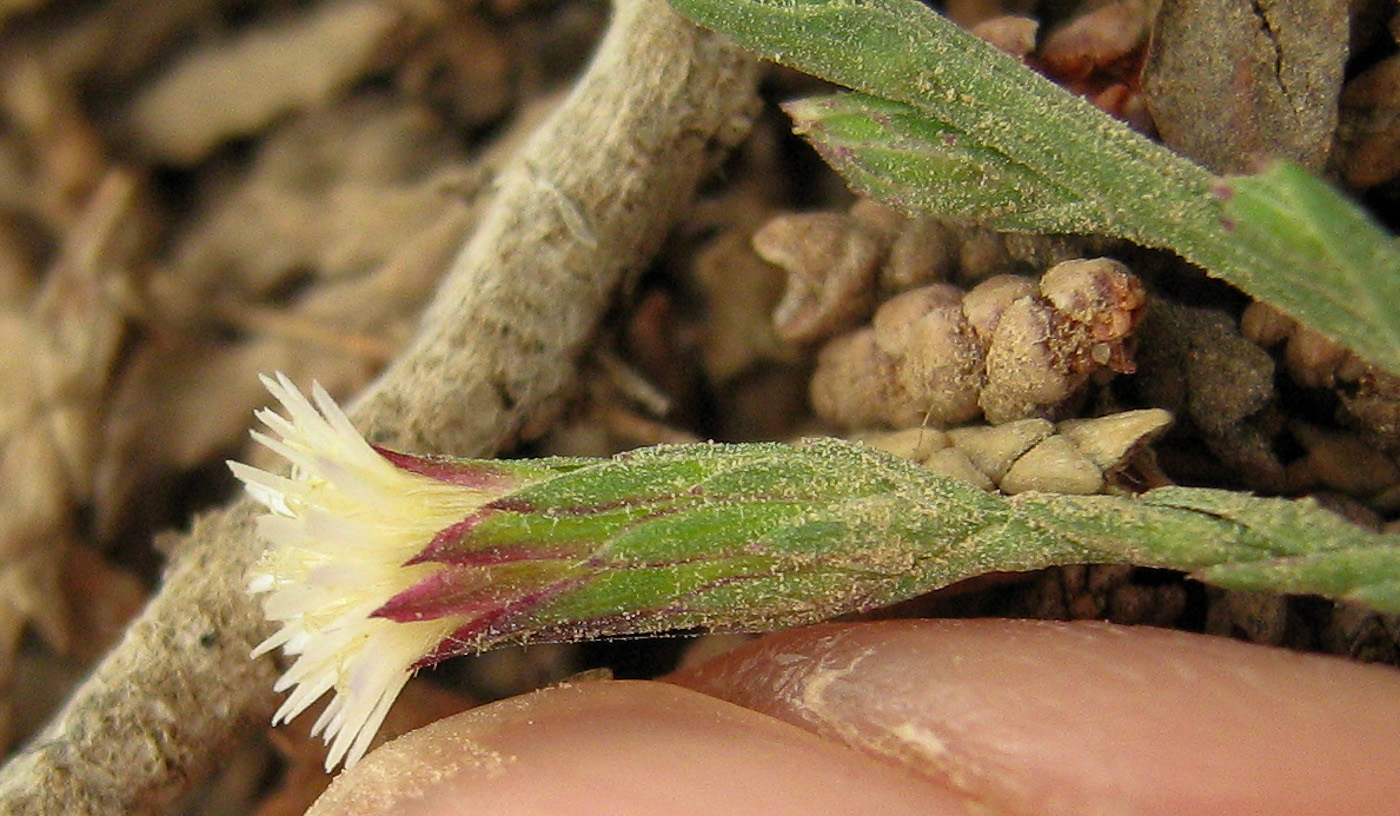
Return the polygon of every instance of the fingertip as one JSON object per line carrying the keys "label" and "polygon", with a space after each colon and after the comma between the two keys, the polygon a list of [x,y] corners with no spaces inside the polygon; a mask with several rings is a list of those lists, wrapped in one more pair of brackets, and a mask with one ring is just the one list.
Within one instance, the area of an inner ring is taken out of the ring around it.
{"label": "fingertip", "polygon": [[1169,630],[1080,622],[944,620],[820,626],[770,636],[670,679],[763,712],[887,759],[1015,813],[1240,814],[1393,813],[1400,791],[1400,723],[1386,712],[1400,711],[1400,671]]}
{"label": "fingertip", "polygon": [[910,773],[768,717],[696,692],[659,682],[593,682],[553,688],[476,709],[430,725],[382,747],[340,776],[307,816],[401,814],[443,816],[471,813],[544,815],[713,814],[780,816],[817,813],[933,816],[967,812],[962,799]]}

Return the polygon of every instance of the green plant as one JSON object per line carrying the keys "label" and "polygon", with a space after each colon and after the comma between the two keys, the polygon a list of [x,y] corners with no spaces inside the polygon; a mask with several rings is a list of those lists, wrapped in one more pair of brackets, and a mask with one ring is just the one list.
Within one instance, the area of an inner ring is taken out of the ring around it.
{"label": "green plant", "polygon": [[[1173,568],[1228,587],[1321,594],[1400,614],[1400,538],[1362,530],[1310,502],[1259,498],[1218,490],[1165,487],[1137,497],[991,494],[862,446],[835,440],[780,444],[665,446],[604,458],[502,462],[414,456],[370,447],[322,390],[311,404],[284,378],[267,383],[288,413],[259,415],[280,436],[259,438],[294,464],[294,479],[235,464],[235,472],[269,511],[259,528],[271,545],[253,574],[252,590],[265,595],[265,612],[282,627],[260,647],[296,657],[278,687],[294,689],[277,717],[293,718],[328,690],[337,695],[314,730],[333,742],[328,765],[359,758],[403,683],[418,667],[503,644],[632,634],[693,627],[752,630],[796,624],[891,603],[981,573],[1077,563],[1126,563]],[[1350,346],[1385,369],[1400,369],[1400,256],[1390,238],[1327,186],[1287,164],[1250,178],[1220,179],[1131,132],[910,0],[671,0],[683,12],[776,60],[857,89],[788,105],[798,127],[856,187],[905,209],[956,216],[1002,229],[1110,234],[1170,250]]]}
{"label": "green plant", "polygon": [[292,690],[276,717],[290,720],[330,689],[337,694],[312,731],[332,742],[327,767],[361,757],[398,692],[415,670],[444,658],[516,643],[585,639],[691,628],[753,631],[793,625],[890,604],[982,573],[1080,563],[1128,563],[1186,570],[1227,587],[1314,592],[1400,614],[1400,538],[1365,531],[1309,502],[1258,498],[1217,490],[1165,487],[1136,498],[1035,494],[1005,498],[862,445],[824,438],[796,446],[775,443],[679,445],[642,449],[608,459],[472,460],[408,455],[370,447],[324,391],[314,391],[315,407],[284,377],[266,382],[288,414],[258,414],[279,437],[256,436],[295,466],[293,479],[232,462],[233,471],[268,510],[258,528],[270,545],[251,577],[250,590],[265,595],[264,611],[282,626],[256,653],[279,648],[296,659],[277,685]]}
{"label": "green plant", "polygon": [[1345,198],[1298,166],[1282,163],[1256,176],[1220,178],[1138,134],[913,0],[670,0],[681,13],[772,60],[855,89],[787,104],[795,126],[856,189],[905,210],[959,218],[1005,230],[1109,235],[1174,252],[1248,294],[1270,304],[1395,374],[1400,372],[1400,251],[1392,238]]}

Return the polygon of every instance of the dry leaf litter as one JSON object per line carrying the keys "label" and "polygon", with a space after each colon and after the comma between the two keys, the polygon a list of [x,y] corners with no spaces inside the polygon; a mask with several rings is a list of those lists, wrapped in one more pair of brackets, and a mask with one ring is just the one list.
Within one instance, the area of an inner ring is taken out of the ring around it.
{"label": "dry leaf litter", "polygon": [[[243,451],[251,411],[265,402],[255,374],[276,368],[350,398],[406,346],[420,310],[475,223],[503,160],[575,75],[608,17],[601,0],[337,0],[299,4],[127,0],[74,4],[13,0],[0,3],[0,693],[0,735],[11,744],[33,733],[155,587],[164,553],[150,543],[231,492],[218,461]],[[1170,481],[1320,497],[1358,522],[1381,527],[1400,517],[1400,383],[1304,328],[1134,248],[1085,237],[1012,235],[898,213],[850,194],[797,142],[771,105],[680,225],[650,272],[631,283],[550,426],[529,429],[522,454],[604,455],[639,445],[702,439],[783,439],[840,432],[996,491],[1127,492]],[[1391,8],[1355,3],[1345,85],[1336,15],[1313,27],[1278,18],[1282,74],[1310,108],[1292,119],[1269,92],[1209,92],[1195,50],[1239,36],[1239,21],[1223,20],[1199,36],[1149,0],[1048,4],[950,0],[949,16],[1133,125],[1208,164],[1273,151],[1311,162],[1383,207],[1394,201],[1400,94]],[[1397,663],[1395,621],[1314,601],[1218,593],[1158,571],[1086,566],[1022,576],[992,576],[900,607],[899,614],[1023,614],[1149,622]],[[477,701],[521,692],[613,658],[584,647],[539,647],[456,662],[411,685],[395,714],[401,731]],[[222,777],[181,803],[187,812],[297,814],[325,783],[319,750],[297,731],[279,731],[240,752]],[[822,88],[786,70],[768,70],[769,102]],[[1221,117],[1261,123],[1246,129],[1220,128]]]}

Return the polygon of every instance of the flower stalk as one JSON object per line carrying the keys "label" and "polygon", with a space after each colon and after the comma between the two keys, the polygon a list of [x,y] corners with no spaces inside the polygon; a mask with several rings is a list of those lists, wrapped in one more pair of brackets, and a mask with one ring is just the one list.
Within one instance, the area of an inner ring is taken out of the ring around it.
{"label": "flower stalk", "polygon": [[[886,605],[981,573],[1073,563],[1125,562],[1187,570],[1310,553],[1379,553],[1400,571],[1400,550],[1393,537],[1366,533],[1306,504],[1236,496],[1222,491],[1164,489],[1137,499],[1028,493],[1008,499],[871,448],[835,439],[810,440],[796,446],[773,443],[673,445],[642,449],[608,459],[468,460],[403,454],[370,446],[323,390],[316,386],[310,402],[282,375],[263,379],[287,413],[257,413],[276,437],[254,432],[256,439],[291,462],[290,478],[232,462],[233,471],[268,511],[258,526],[269,546],[250,576],[249,590],[263,596],[264,612],[281,627],[257,648],[255,656],[280,648],[293,661],[276,686],[291,692],[274,719],[288,721],[329,691],[336,695],[312,730],[330,742],[327,767],[359,760],[398,693],[415,671],[451,656],[477,653],[497,646],[693,629],[756,631],[799,624]],[[1343,598],[1358,589],[1331,576],[1323,591]],[[1400,598],[1362,595],[1380,608]],[[1293,574],[1289,586],[1307,591],[1307,581]]]}
{"label": "flower stalk", "polygon": [[[359,759],[401,687],[415,670],[450,656],[480,652],[503,644],[570,640],[680,629],[759,630],[813,621],[906,598],[931,584],[925,557],[908,544],[937,534],[965,541],[988,519],[1008,513],[1004,503],[969,484],[931,477],[918,466],[860,445],[821,439],[799,447],[778,444],[661,446],[602,460],[477,461],[415,456],[375,448],[362,439],[330,397],[317,386],[309,403],[285,377],[263,380],[287,412],[259,411],[258,416],[277,436],[254,432],[257,440],[292,463],[291,478],[231,462],[234,472],[270,512],[259,521],[259,533],[270,545],[250,576],[249,591],[264,595],[264,611],[282,627],[258,647],[255,656],[280,648],[295,661],[278,682],[278,690],[293,689],[274,719],[289,721],[331,689],[337,694],[313,730],[331,742],[328,766]],[[976,573],[983,556],[974,547],[959,554],[955,574]]]}

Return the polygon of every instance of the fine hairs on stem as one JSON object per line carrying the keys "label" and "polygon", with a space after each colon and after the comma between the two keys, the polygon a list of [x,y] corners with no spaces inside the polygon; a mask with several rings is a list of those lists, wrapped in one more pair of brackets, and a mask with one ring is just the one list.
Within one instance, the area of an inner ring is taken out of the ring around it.
{"label": "fine hairs on stem", "polygon": [[[574,91],[504,171],[486,217],[435,296],[415,341],[349,413],[375,439],[408,448],[488,456],[539,415],[558,388],[573,376],[575,359],[623,277],[643,269],[700,177],[743,135],[754,105],[757,65],[744,51],[679,19],[659,0],[618,0],[611,30]],[[272,686],[277,670],[272,659],[248,660],[248,652],[269,633],[257,604],[245,591],[245,574],[260,551],[252,530],[257,505],[247,500],[201,518],[178,544],[157,596],[44,731],[0,772],[0,812],[26,814],[161,814],[216,766],[219,752],[264,723],[276,705]],[[546,219],[557,218],[557,194],[531,181],[529,167],[551,179],[589,215],[597,243],[556,247]],[[500,388],[515,400],[507,407],[498,397]],[[535,290],[537,300],[521,301],[524,289]]]}

